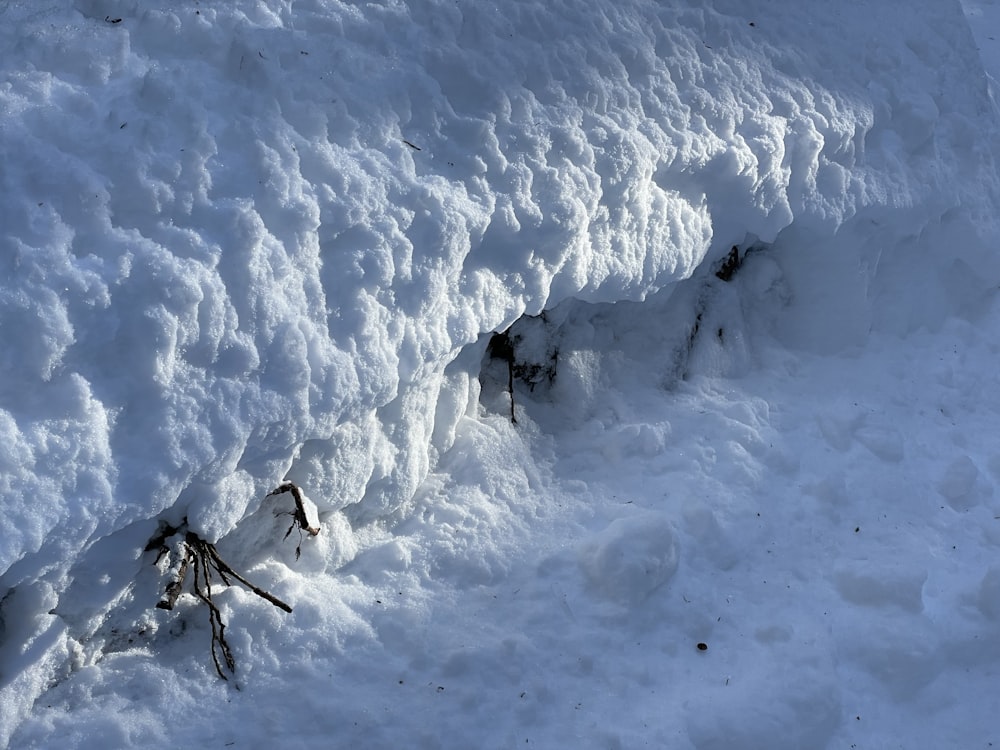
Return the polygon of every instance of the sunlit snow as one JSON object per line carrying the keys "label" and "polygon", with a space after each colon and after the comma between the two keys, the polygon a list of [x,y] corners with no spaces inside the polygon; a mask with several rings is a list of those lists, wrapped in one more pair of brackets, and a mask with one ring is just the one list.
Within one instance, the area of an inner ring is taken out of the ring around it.
{"label": "sunlit snow", "polygon": [[[999,181],[997,175],[1000,12],[984,1],[564,0],[387,0],[360,4],[335,0],[0,0],[0,748],[414,748],[1000,748],[1000,455]],[[210,609],[187,584],[172,610],[157,608],[169,580],[155,542],[167,528],[210,542],[233,568],[293,609],[287,614],[239,583],[211,587],[236,667],[222,680],[213,662]],[[301,488],[307,524],[297,528],[292,495],[287,480]]]}

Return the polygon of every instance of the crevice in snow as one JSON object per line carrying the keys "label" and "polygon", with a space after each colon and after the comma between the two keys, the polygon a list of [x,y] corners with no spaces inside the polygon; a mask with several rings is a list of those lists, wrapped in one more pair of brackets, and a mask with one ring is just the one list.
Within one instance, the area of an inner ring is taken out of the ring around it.
{"label": "crevice in snow", "polygon": [[524,315],[502,332],[490,334],[479,375],[480,400],[488,410],[495,410],[504,397],[500,392],[506,391],[511,421],[516,422],[516,410],[515,381],[533,393],[538,388],[543,389],[552,384],[557,374],[559,353],[558,328],[553,322],[550,314],[544,311],[538,315]]}
{"label": "crevice in snow", "polygon": [[[637,351],[645,346],[661,351],[659,377],[665,390],[674,388],[677,382],[693,376],[733,376],[749,367],[747,307],[758,302],[747,297],[774,296],[767,305],[781,305],[787,302],[787,292],[780,281],[780,270],[766,256],[771,244],[750,236],[720,259],[710,255],[691,276],[642,301],[625,300],[614,303],[588,303],[573,298],[537,315],[524,314],[504,331],[487,334],[472,348],[482,351],[484,338],[487,342],[478,373],[480,406],[488,413],[508,415],[515,423],[518,407],[524,399],[553,399],[562,361],[575,378],[586,377],[575,371],[585,350],[616,346],[616,339]],[[655,319],[657,339],[638,342],[629,331]]]}

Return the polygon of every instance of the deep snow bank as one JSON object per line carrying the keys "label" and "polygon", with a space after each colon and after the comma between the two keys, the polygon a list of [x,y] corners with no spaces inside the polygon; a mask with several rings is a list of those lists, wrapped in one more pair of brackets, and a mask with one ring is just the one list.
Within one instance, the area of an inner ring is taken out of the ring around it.
{"label": "deep snow bank", "polygon": [[[19,701],[4,700],[3,727],[29,704],[46,679],[45,659],[60,660],[72,639],[85,637],[136,573],[138,552],[161,517],[189,522],[209,539],[224,535],[286,475],[301,483],[325,511],[346,507],[356,523],[400,509],[452,436],[457,418],[475,405],[477,355],[444,372],[464,346],[571,296],[591,301],[636,299],[679,280],[749,236],[777,243],[804,265],[827,264],[831,284],[798,291],[825,298],[846,324],[819,333],[823,344],[848,343],[875,324],[901,330],[928,321],[923,311],[887,305],[897,279],[920,279],[948,310],[970,303],[999,276],[979,237],[995,204],[993,111],[959,6],[941,2],[801,3],[775,10],[771,3],[511,2],[493,6],[469,1],[349,4],[322,0],[212,4],[94,0],[41,4],[0,2],[0,181],[0,332],[0,593],[6,636],[0,646],[0,681],[21,691]],[[863,54],[845,54],[830,30],[838,27]],[[855,252],[834,257],[822,251],[855,237]]]}

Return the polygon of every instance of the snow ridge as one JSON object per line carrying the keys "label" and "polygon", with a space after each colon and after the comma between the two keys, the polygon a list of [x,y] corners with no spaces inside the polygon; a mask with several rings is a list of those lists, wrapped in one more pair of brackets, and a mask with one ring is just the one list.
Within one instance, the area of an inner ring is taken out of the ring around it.
{"label": "snow ridge", "polygon": [[[324,514],[342,510],[356,527],[401,511],[454,438],[456,423],[477,408],[478,369],[486,334],[572,298],[588,302],[637,301],[691,276],[748,239],[806,251],[787,270],[828,263],[854,328],[910,326],[888,303],[903,265],[919,264],[927,280],[945,275],[940,310],[972,303],[1000,274],[983,240],[998,193],[990,156],[996,131],[982,72],[958,9],[938,3],[882,2],[863,23],[818,0],[775,11],[766,3],[543,2],[519,0],[492,7],[470,0],[353,4],[324,0],[184,5],[157,0],[80,0],[71,3],[0,3],[0,138],[3,160],[0,212],[0,333],[8,345],[0,356],[0,591],[19,606],[2,608],[8,633],[32,634],[44,655],[15,660],[10,642],[0,645],[0,680],[32,667],[45,675],[99,624],[141,568],[138,552],[162,519],[219,540],[257,508],[265,492],[287,477],[307,489]],[[35,675],[18,702],[4,704],[2,726],[13,728],[45,681]],[[872,224],[884,227],[846,259],[823,253]],[[826,30],[840,24],[855,41],[856,54],[839,49]],[[84,582],[116,569],[99,591]]]}

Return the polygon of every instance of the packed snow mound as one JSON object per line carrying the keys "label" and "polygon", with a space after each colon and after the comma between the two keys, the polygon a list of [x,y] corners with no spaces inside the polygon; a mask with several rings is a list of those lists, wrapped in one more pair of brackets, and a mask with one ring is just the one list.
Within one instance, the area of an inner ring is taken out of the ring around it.
{"label": "packed snow mound", "polygon": [[[333,0],[200,2],[88,0],[45,2],[0,2],[0,186],[0,334],[0,594],[33,607],[4,608],[8,633],[36,634],[37,653],[61,655],[67,638],[85,637],[138,568],[137,554],[160,518],[218,540],[255,509],[266,491],[288,477],[307,489],[324,514],[342,508],[358,524],[400,509],[454,437],[457,420],[475,407],[484,335],[571,298],[592,302],[638,300],[697,273],[749,238],[784,248],[790,280],[848,316],[847,333],[934,322],[884,303],[900,283],[925,283],[938,311],[971,305],[1000,275],[982,237],[996,202],[994,112],[966,22],[955,3],[890,1],[866,8],[863,23],[818,0],[777,8],[766,2],[508,2],[496,6],[463,0],[344,4]],[[829,271],[830,289],[812,288],[794,270],[819,263]],[[968,482],[959,466],[941,485],[954,503]],[[829,29],[843,24],[859,56],[831,44]],[[82,581],[115,569],[83,607]],[[847,237],[858,237],[855,252],[832,253]],[[8,659],[0,680],[25,665]],[[655,581],[673,573],[665,558]]]}
{"label": "packed snow mound", "polygon": [[647,513],[634,517],[616,519],[596,538],[585,543],[580,554],[580,563],[591,585],[605,597],[628,604],[642,601],[670,579],[676,572],[678,565],[678,552],[675,532],[667,519],[656,513]]}

